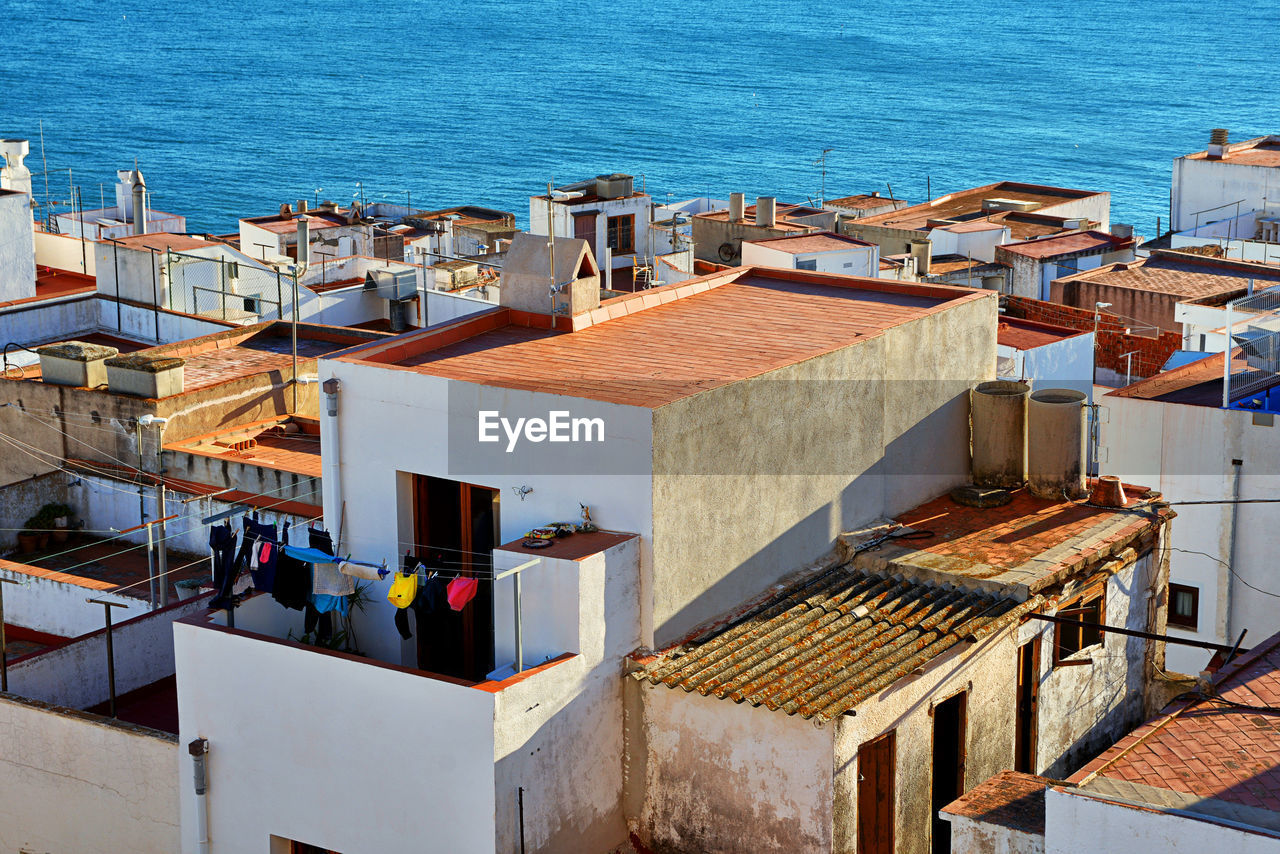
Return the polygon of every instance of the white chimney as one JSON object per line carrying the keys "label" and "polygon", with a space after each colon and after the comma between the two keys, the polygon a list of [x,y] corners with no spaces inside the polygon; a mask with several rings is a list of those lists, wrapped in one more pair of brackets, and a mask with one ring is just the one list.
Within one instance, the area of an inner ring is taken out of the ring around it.
{"label": "white chimney", "polygon": [[756,225],[762,227],[771,228],[776,225],[776,197],[757,197],[755,216]]}
{"label": "white chimney", "polygon": [[145,181],[141,172],[135,169],[130,173],[132,210],[131,218],[132,226],[132,233],[136,235],[147,233],[147,221],[146,188]]}
{"label": "white chimney", "polygon": [[29,152],[29,144],[27,140],[19,139],[2,139],[0,143],[0,156],[4,157],[5,165],[0,171],[0,189],[24,192],[30,196],[32,191],[31,173],[23,164],[23,159]]}
{"label": "white chimney", "polygon": [[745,204],[745,197],[743,193],[737,192],[730,193],[729,206],[729,221],[734,222],[740,221],[744,218]]}
{"label": "white chimney", "polygon": [[1228,144],[1228,129],[1216,128],[1211,131],[1211,138],[1208,147],[1206,157],[1211,160],[1222,160]]}

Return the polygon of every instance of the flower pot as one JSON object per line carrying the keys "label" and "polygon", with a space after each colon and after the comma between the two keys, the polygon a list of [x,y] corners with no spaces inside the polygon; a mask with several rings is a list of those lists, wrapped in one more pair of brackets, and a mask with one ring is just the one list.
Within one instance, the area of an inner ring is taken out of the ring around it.
{"label": "flower pot", "polygon": [[66,516],[59,516],[54,519],[54,528],[51,533],[52,540],[57,543],[65,543],[69,537],[69,518]]}
{"label": "flower pot", "polygon": [[48,531],[38,532],[38,547],[42,550],[47,549],[49,545],[51,537]]}
{"label": "flower pot", "polygon": [[186,600],[198,596],[203,588],[210,588],[212,584],[212,578],[204,578],[179,580],[173,584],[179,600]]}
{"label": "flower pot", "polygon": [[22,554],[31,554],[38,550],[39,537],[36,533],[30,532],[23,532],[18,534],[18,541],[19,549]]}

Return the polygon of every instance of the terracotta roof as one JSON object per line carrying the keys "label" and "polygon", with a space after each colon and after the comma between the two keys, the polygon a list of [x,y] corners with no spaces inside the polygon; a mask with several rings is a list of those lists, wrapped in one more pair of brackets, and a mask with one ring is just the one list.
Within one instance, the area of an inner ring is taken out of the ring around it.
{"label": "terracotta roof", "polygon": [[302,214],[296,214],[282,220],[278,215],[254,218],[247,218],[243,220],[265,230],[275,233],[284,233],[297,232],[297,220],[305,216],[308,222],[308,226],[311,232],[352,225],[348,222],[345,210],[338,213],[324,211],[312,210]]}
{"label": "terracotta roof", "polygon": [[543,547],[530,549],[521,545],[526,541],[523,537],[500,546],[496,549],[542,558],[579,561],[639,536],[635,534],[607,531],[597,531],[590,533],[575,533],[549,541],[550,545]]}
{"label": "terracotta roof", "polygon": [[93,293],[96,289],[96,281],[94,277],[43,266],[37,267],[34,296],[8,301],[0,302],[0,309],[18,305],[38,302],[68,296]]}
{"label": "terracotta roof", "polygon": [[867,572],[845,564],[789,588],[740,618],[735,624],[704,641],[682,645],[646,661],[635,678],[720,698],[828,721],[875,695],[966,638],[983,637],[1015,622],[1029,608],[1015,600]]}
{"label": "terracotta roof", "polygon": [[1155,251],[1150,257],[1126,263],[1112,264],[1064,277],[1057,281],[1086,281],[1114,287],[1169,294],[1189,298],[1199,298],[1244,289],[1250,279],[1280,282],[1280,269],[1268,269],[1261,265],[1239,265],[1212,258],[1169,251]]}
{"label": "terracotta roof", "polygon": [[165,449],[303,475],[309,477],[320,477],[322,473],[320,440],[318,422],[307,418],[276,418],[242,425],[165,445]]}
{"label": "terracotta roof", "polygon": [[1045,790],[1051,781],[1044,777],[1008,770],[1004,770],[970,790],[953,802],[942,808],[941,812],[1034,835],[1043,836],[1045,829]]}
{"label": "terracotta roof", "polygon": [[1097,250],[1119,248],[1133,243],[1132,238],[1120,238],[1102,231],[1090,230],[1054,236],[1034,240],[1003,245],[996,250],[1032,258],[1041,259]]}
{"label": "terracotta roof", "polygon": [[825,204],[850,209],[869,209],[889,205],[895,205],[905,200],[899,199],[892,199],[888,197],[866,194],[860,194],[842,198],[825,200]]}
{"label": "terracotta roof", "polygon": [[1005,229],[1005,225],[997,216],[993,216],[952,224],[942,225],[938,228],[954,233],[971,233]]}
{"label": "terracotta roof", "polygon": [[[1097,507],[1078,501],[1038,499],[1025,489],[1013,490],[1011,502],[997,507],[977,508],[959,504],[945,494],[897,517],[895,522],[917,532],[929,531],[931,536],[884,543],[878,550],[857,555],[859,565],[872,569],[886,569],[932,577],[1023,586],[1032,594],[1048,588],[1087,565],[1102,562],[1155,531],[1171,513],[1140,500],[1123,509]],[[1132,499],[1138,499],[1149,490],[1127,484],[1124,491]],[[854,549],[863,537],[845,534],[840,540]]]}
{"label": "terracotta roof", "polygon": [[1169,704],[1161,714],[1125,737],[1070,778],[1087,794],[1113,794],[1153,805],[1227,817],[1232,804],[1247,809],[1235,813],[1245,823],[1260,815],[1275,828],[1280,802],[1280,635],[1273,635],[1216,676],[1213,697],[1196,696]]}
{"label": "terracotta roof", "polygon": [[[1229,144],[1222,160],[1229,163],[1249,166],[1280,167],[1280,137],[1272,135],[1259,137],[1250,140]],[[1207,160],[1207,150],[1186,155],[1186,159],[1195,160]]]}
{"label": "terracotta roof", "polygon": [[[969,257],[951,253],[931,256],[929,275],[937,275],[985,266],[987,262]],[[909,258],[909,253],[894,257]]]}
{"label": "terracotta roof", "polygon": [[[801,223],[793,223],[788,219],[792,216],[810,216],[829,212],[807,207],[777,202],[775,206],[775,225],[771,227],[781,231],[813,232],[817,230],[814,226]],[[697,218],[729,221],[729,209],[723,209],[694,215]],[[744,218],[740,221],[749,225],[755,225],[756,205],[746,205],[744,209]]]}
{"label": "terracotta roof", "polygon": [[928,202],[865,218],[859,221],[858,225],[879,225],[893,228],[910,229],[923,229],[930,220],[953,219],[981,213],[983,199],[996,198],[1037,203],[1041,206],[1035,210],[1051,210],[1053,206],[1101,194],[1095,192],[1013,182],[999,182],[943,196]]}
{"label": "terracotta roof", "polygon": [[[1225,355],[1218,353],[1109,392],[1106,397],[1121,397],[1180,404],[1221,407]],[[1236,348],[1232,354],[1232,373],[1252,370],[1243,357],[1240,349]],[[1268,387],[1280,386],[1280,375],[1272,375],[1272,381]],[[1254,371],[1260,379],[1264,372]]]}
{"label": "terracotta roof", "polygon": [[349,361],[367,361],[478,384],[565,395],[654,408],[679,399],[833,351],[964,300],[993,298],[993,293],[936,285],[919,285],[810,272],[743,267],[610,300],[588,315],[558,319],[560,330],[547,329],[550,317],[500,309],[355,350],[337,358]]}
{"label": "terracotta roof", "polygon": [[1087,334],[1079,330],[1007,316],[1000,317],[997,333],[997,345],[1009,346],[1019,350],[1028,350],[1084,334]]}
{"label": "terracotta roof", "polygon": [[147,249],[159,251],[170,250],[175,252],[198,248],[202,248],[219,244],[192,235],[158,232],[139,235],[132,235],[107,241],[108,245],[112,243],[118,243],[122,246],[134,249]]}
{"label": "terracotta roof", "polygon": [[876,244],[850,237],[829,232],[817,232],[817,233],[794,235],[745,241],[771,249],[792,254],[801,254],[840,251],[870,247]]}

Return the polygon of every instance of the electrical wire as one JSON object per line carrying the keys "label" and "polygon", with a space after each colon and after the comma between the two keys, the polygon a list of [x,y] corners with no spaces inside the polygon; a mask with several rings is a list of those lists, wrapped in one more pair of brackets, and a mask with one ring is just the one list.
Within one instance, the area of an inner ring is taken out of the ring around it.
{"label": "electrical wire", "polygon": [[1214,561],[1225,568],[1238,580],[1247,587],[1263,594],[1277,598],[1280,598],[1280,594],[1260,588],[1250,583],[1246,580],[1226,561],[1205,552],[1187,549],[1178,548],[1170,546],[1168,550],[1173,551],[1202,556]]}
{"label": "electrical wire", "polygon": [[[107,452],[102,450],[96,446],[85,442],[71,435],[54,424],[47,423],[38,416],[31,414],[21,407],[17,407],[17,411],[28,418],[43,426],[48,428],[81,445],[110,458],[124,465],[131,465]],[[119,435],[118,431],[109,431],[115,434]],[[94,429],[106,429],[104,428],[91,428]],[[12,406],[12,404],[6,404],[6,406]]]}

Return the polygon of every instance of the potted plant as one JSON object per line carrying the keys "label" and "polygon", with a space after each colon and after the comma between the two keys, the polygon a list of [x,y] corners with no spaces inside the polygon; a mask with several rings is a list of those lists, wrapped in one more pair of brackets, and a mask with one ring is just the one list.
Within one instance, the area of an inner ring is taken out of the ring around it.
{"label": "potted plant", "polygon": [[24,528],[18,533],[18,541],[20,552],[25,555],[31,554],[37,551],[39,546],[39,533],[37,529],[38,523],[36,517],[31,517],[24,524]]}
{"label": "potted plant", "polygon": [[74,510],[68,505],[60,503],[51,503],[43,506],[39,515],[45,516],[51,523],[51,533],[53,541],[60,543],[66,542],[70,532],[70,521]]}

